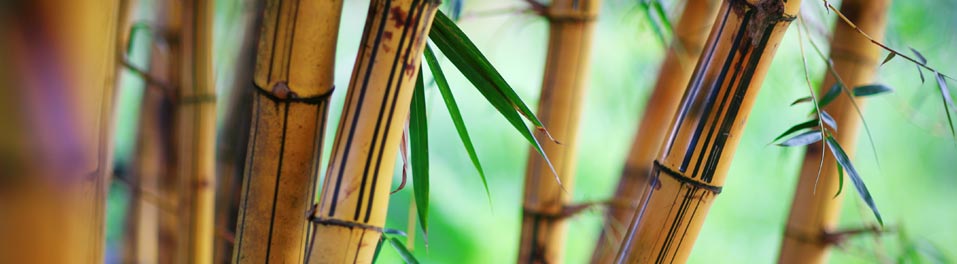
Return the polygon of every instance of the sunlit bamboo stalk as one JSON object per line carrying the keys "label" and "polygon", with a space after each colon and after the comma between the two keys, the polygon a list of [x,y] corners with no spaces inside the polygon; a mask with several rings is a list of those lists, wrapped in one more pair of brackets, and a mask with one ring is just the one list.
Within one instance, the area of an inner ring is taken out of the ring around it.
{"label": "sunlit bamboo stalk", "polygon": [[[850,189],[845,188],[838,197],[834,197],[839,188],[839,174],[833,156],[824,153],[821,144],[812,144],[807,147],[784,236],[784,240],[778,262],[783,263],[825,263],[828,257],[829,249],[834,242],[827,236],[835,231],[844,195]],[[831,58],[835,72],[840,76],[845,85],[851,88],[872,83],[877,68],[880,62],[880,47],[873,44],[848,25],[839,21],[835,27],[831,44]],[[872,37],[879,40],[884,36],[889,0],[846,0],[841,3],[841,12]],[[830,114],[838,124],[839,129],[832,132],[846,153],[853,158],[860,124],[859,118],[849,97],[841,95],[822,110]],[[839,81],[831,74],[825,73],[822,94]],[[854,99],[860,107],[865,100]],[[820,160],[824,154],[823,168]]]}
{"label": "sunlit bamboo stalk", "polygon": [[237,226],[233,263],[298,263],[304,260],[309,231],[308,214],[314,203],[329,97],[333,91],[333,81],[336,44],[342,1],[302,1],[274,0],[267,2],[258,50],[256,72],[254,76],[255,88],[248,155]]}
{"label": "sunlit bamboo stalk", "polygon": [[234,243],[240,204],[242,185],[250,131],[249,126],[252,114],[252,105],[255,88],[249,77],[254,75],[256,65],[255,59],[261,25],[264,1],[256,0],[244,0],[236,4],[242,6],[242,14],[237,31],[242,32],[242,42],[236,54],[235,67],[231,73],[227,95],[221,95],[221,104],[226,104],[225,108],[224,119],[217,135],[216,173],[217,177],[216,206],[216,235],[214,239],[214,263],[226,263],[232,260]]}
{"label": "sunlit bamboo stalk", "polygon": [[3,62],[13,64],[3,78],[10,78],[11,85],[4,88],[4,99],[11,109],[4,113],[4,126],[13,121],[10,141],[4,140],[2,147],[3,160],[15,163],[3,164],[5,176],[0,176],[0,220],[0,231],[6,239],[0,242],[0,263],[100,263],[104,262],[105,208],[106,186],[112,170],[112,135],[117,33],[119,25],[119,8],[117,0],[99,0],[85,2],[29,1],[0,4],[0,33],[4,38]]}
{"label": "sunlit bamboo stalk", "polygon": [[666,135],[668,127],[663,125],[671,120],[698,59],[704,46],[718,10],[720,2],[716,0],[690,0],[685,3],[683,12],[675,28],[675,36],[664,61],[661,66],[654,89],[646,105],[622,174],[604,225],[592,258],[592,263],[609,263],[613,261],[617,253],[628,224],[631,220],[638,202],[643,193],[641,187],[646,185],[651,166]]}
{"label": "sunlit bamboo stalk", "polygon": [[724,0],[717,16],[706,46],[693,74],[671,127],[668,139],[661,147],[658,157],[652,164],[654,168],[645,187],[644,194],[621,247],[616,263],[684,263],[688,257],[708,211],[725,180],[726,174],[749,112],[782,37],[799,10],[801,0]]}
{"label": "sunlit bamboo stalk", "polygon": [[371,263],[386,219],[390,189],[399,142],[407,116],[422,54],[439,1],[433,0],[374,0],[371,4],[364,31],[337,132],[330,162],[320,195],[320,201],[312,218],[314,231],[310,240],[306,263]]}
{"label": "sunlit bamboo stalk", "polygon": [[562,263],[566,229],[564,210],[571,197],[576,165],[575,155],[578,127],[590,60],[590,50],[595,21],[600,5],[600,0],[557,0],[551,2],[544,15],[550,22],[549,43],[541,94],[537,115],[555,139],[562,144],[552,143],[545,133],[540,131],[535,135],[540,142],[550,142],[542,146],[561,182],[557,181],[549,165],[534,148],[530,152],[526,173],[523,218],[518,263]]}

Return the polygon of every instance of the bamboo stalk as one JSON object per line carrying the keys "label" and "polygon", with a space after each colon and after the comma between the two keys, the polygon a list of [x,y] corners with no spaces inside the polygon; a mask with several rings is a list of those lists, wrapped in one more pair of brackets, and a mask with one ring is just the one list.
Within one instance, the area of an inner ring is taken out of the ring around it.
{"label": "bamboo stalk", "polygon": [[615,201],[609,209],[603,229],[592,258],[592,263],[609,263],[614,260],[626,231],[625,226],[630,223],[638,203],[643,194],[641,187],[647,185],[648,174],[652,171],[649,165],[653,162],[661,144],[665,139],[668,127],[661,125],[671,120],[690,78],[716,16],[720,2],[716,0],[691,0],[686,2],[682,15],[675,28],[675,37],[662,64],[653,92],[646,105],[622,174],[612,201]]}
{"label": "bamboo stalk", "polygon": [[304,259],[309,231],[308,212],[315,201],[316,185],[329,99],[333,89],[335,51],[342,1],[291,1],[276,0],[267,2],[258,51],[256,72],[254,76],[255,89],[246,173],[243,186],[233,263],[289,262],[296,263]]}
{"label": "bamboo stalk", "polygon": [[408,115],[411,98],[424,47],[439,1],[433,0],[374,0],[371,4],[353,74],[335,140],[328,170],[320,194],[321,199],[312,218],[314,231],[309,243],[310,250],[305,259],[307,263],[371,263],[385,223],[389,196],[396,156],[405,121]]}
{"label": "bamboo stalk", "polygon": [[671,127],[667,142],[662,145],[644,193],[616,261],[620,263],[682,263],[686,261],[713,200],[720,191],[746,119],[780,41],[800,7],[800,0],[724,0],[705,48],[686,91]]}
{"label": "bamboo stalk", "polygon": [[0,263],[102,263],[104,259],[104,238],[106,186],[112,169],[112,132],[116,50],[119,10],[118,2],[114,0],[101,0],[81,3],[54,1],[32,1],[1,4],[0,32],[4,37],[3,61],[13,64],[10,70],[11,89],[4,92],[4,101],[11,100],[12,111],[4,114],[4,119],[16,122],[9,133],[16,142],[3,140],[2,153],[5,161],[10,155],[15,163],[4,165],[4,176],[0,177],[0,210],[7,212],[0,216],[0,232],[8,239],[0,243]]}
{"label": "bamboo stalk", "polygon": [[[578,127],[590,60],[590,49],[595,21],[600,5],[600,0],[556,0],[551,3],[545,14],[550,24],[549,43],[540,101],[537,115],[555,139],[560,140],[561,144],[543,144],[543,148],[558,175],[561,183],[555,180],[555,176],[548,163],[538,154],[536,149],[531,149],[526,172],[523,218],[518,263],[562,263],[567,226],[563,212],[570,199],[575,175],[575,155]],[[540,142],[551,142],[545,132],[537,131],[536,136]]]}
{"label": "bamboo stalk", "polygon": [[180,77],[177,88],[177,95],[173,141],[176,149],[176,168],[174,172],[179,194],[176,209],[181,228],[176,241],[175,263],[211,263],[213,258],[214,214],[215,197],[214,193],[215,181],[215,142],[216,110],[212,55],[213,1],[203,0],[181,1],[181,35],[170,41],[179,41],[182,56],[172,64]]}
{"label": "bamboo stalk", "polygon": [[[834,244],[828,239],[827,234],[834,232],[837,224],[845,190],[839,196],[835,197],[839,187],[839,175],[834,157],[824,153],[821,144],[810,144],[807,148],[785,232],[784,240],[778,263],[825,263],[829,255],[829,248]],[[849,88],[871,84],[880,61],[880,48],[845,23],[838,22],[835,27],[831,44],[831,58],[835,71]],[[844,0],[841,5],[841,12],[871,36],[876,39],[882,39],[885,33],[886,15],[890,0]],[[849,156],[853,157],[860,125],[858,117],[850,98],[846,96],[840,96],[823,109],[833,117],[841,130],[833,131],[841,146]],[[831,87],[839,81],[831,74],[826,74],[822,87]],[[860,107],[865,100],[854,99]],[[820,161],[824,154],[823,169]]]}
{"label": "bamboo stalk", "polygon": [[242,5],[242,43],[237,52],[236,66],[231,77],[231,82],[228,86],[227,110],[223,124],[219,129],[217,139],[217,169],[216,216],[216,235],[214,239],[214,263],[228,263],[232,260],[237,223],[241,202],[241,192],[250,131],[249,127],[252,117],[252,106],[255,86],[249,79],[255,72],[255,59],[262,19],[264,1],[254,0],[244,0],[236,5]]}

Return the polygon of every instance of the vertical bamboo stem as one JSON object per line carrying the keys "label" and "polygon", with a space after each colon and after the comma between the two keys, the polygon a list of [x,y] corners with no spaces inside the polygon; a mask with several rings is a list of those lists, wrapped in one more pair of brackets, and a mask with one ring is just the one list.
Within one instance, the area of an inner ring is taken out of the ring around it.
{"label": "vertical bamboo stem", "polygon": [[800,0],[724,0],[706,46],[686,91],[672,125],[668,140],[662,145],[643,198],[632,222],[617,258],[618,263],[681,263],[686,261],[713,200],[720,191],[746,119],[780,41],[800,7]]}
{"label": "vertical bamboo stem", "polygon": [[333,90],[334,58],[342,1],[297,1],[276,0],[267,2],[257,57],[257,66],[254,79],[255,89],[246,174],[243,185],[234,256],[234,263],[290,262],[295,263],[303,261],[309,232],[308,212],[315,201],[316,182],[318,178],[319,164],[328,106],[328,99]]}
{"label": "vertical bamboo stem", "polygon": [[[778,263],[822,263],[826,262],[831,244],[827,239],[826,234],[835,231],[845,190],[837,197],[833,197],[839,187],[839,178],[834,157],[824,153],[821,144],[810,144],[807,148],[785,232],[784,240]],[[831,44],[831,57],[834,69],[846,85],[851,88],[871,83],[880,61],[880,48],[872,43],[848,25],[839,21],[835,27]],[[876,39],[883,39],[889,0],[844,0],[841,5],[841,12],[855,23],[863,30]],[[833,132],[847,154],[853,158],[860,124],[854,108],[848,96],[840,96],[822,110],[829,112],[841,129]],[[832,74],[826,74],[822,87],[830,87],[838,82]],[[818,179],[820,163],[824,154],[824,162]],[[859,107],[865,100],[854,99]]]}
{"label": "vertical bamboo stem", "polygon": [[310,241],[310,251],[305,258],[307,263],[371,263],[386,219],[387,207],[397,151],[408,111],[422,53],[439,1],[431,0],[373,0],[371,5],[344,108],[336,136],[328,171],[320,194],[321,199],[312,218],[314,232]]}
{"label": "vertical bamboo stem", "polygon": [[643,194],[641,187],[647,185],[648,174],[652,171],[649,165],[653,163],[660,146],[665,139],[668,127],[661,125],[671,120],[690,78],[716,16],[720,2],[716,0],[691,0],[686,2],[683,12],[675,28],[675,37],[668,50],[665,60],[662,64],[653,92],[645,107],[644,111],[616,191],[612,200],[615,201],[609,210],[603,229],[592,258],[592,263],[609,263],[613,261],[618,251],[622,239],[626,231],[625,227],[630,223],[638,203]]}
{"label": "vertical bamboo stem", "polygon": [[[599,0],[574,1],[570,0],[556,0],[551,3],[545,15],[549,20],[550,25],[549,44],[540,102],[537,114],[550,132],[562,144],[546,144],[542,146],[555,169],[561,182],[560,186],[548,164],[533,148],[530,153],[526,171],[523,220],[518,263],[562,263],[563,257],[566,227],[563,210],[570,198],[575,172],[575,155],[578,127],[589,66],[591,39],[600,4]],[[539,132],[535,134],[540,142],[550,142],[545,132]]]}

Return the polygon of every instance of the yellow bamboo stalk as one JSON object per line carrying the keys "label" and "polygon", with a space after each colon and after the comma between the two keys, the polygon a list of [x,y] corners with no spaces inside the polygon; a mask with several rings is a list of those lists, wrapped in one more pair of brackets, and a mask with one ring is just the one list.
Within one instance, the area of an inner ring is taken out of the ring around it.
{"label": "yellow bamboo stalk", "polygon": [[673,121],[667,141],[662,145],[648,184],[617,258],[617,263],[682,263],[686,261],[713,200],[720,191],[746,119],[781,39],[800,8],[800,0],[724,0],[708,41]]}
{"label": "yellow bamboo stalk", "polygon": [[232,258],[241,197],[241,192],[248,146],[255,86],[249,79],[254,74],[256,65],[255,60],[258,45],[264,1],[254,0],[244,0],[236,4],[242,6],[242,17],[241,21],[242,43],[237,53],[236,66],[232,73],[231,82],[226,86],[229,90],[228,97],[225,102],[227,111],[224,120],[219,128],[217,139],[217,169],[216,214],[216,235],[214,239],[214,263],[229,263]]}
{"label": "yellow bamboo stalk", "polygon": [[306,257],[306,263],[371,263],[385,223],[395,160],[404,124],[409,112],[409,107],[422,53],[439,1],[433,0],[373,0],[370,9],[337,133],[328,170],[320,194],[320,201],[312,218],[314,231],[309,243],[309,251]]}
{"label": "yellow bamboo stalk", "polygon": [[661,66],[653,92],[646,105],[623,171],[613,198],[614,203],[609,209],[603,229],[592,258],[592,263],[609,263],[613,261],[618,251],[628,223],[630,223],[640,198],[647,183],[648,176],[652,171],[651,166],[666,135],[668,127],[661,125],[671,120],[694,69],[695,64],[703,49],[720,4],[719,0],[691,0],[686,2],[683,12],[675,28],[675,37]]}
{"label": "yellow bamboo stalk", "polygon": [[119,9],[117,0],[99,0],[80,3],[56,1],[33,1],[2,4],[4,18],[0,18],[0,31],[5,37],[4,63],[11,62],[14,73],[8,75],[14,86],[7,92],[19,107],[11,112],[13,121],[19,121],[21,126],[12,127],[19,142],[3,142],[3,156],[12,155],[19,164],[11,164],[13,169],[1,179],[0,210],[17,213],[4,213],[0,230],[6,239],[0,246],[0,263],[102,263],[104,258],[104,238],[106,186],[112,169],[112,135],[116,50]]}
{"label": "yellow bamboo stalk", "polygon": [[[575,155],[578,127],[590,60],[590,49],[594,26],[600,5],[600,0],[556,0],[551,3],[544,15],[550,22],[549,43],[540,101],[537,115],[555,139],[562,144],[549,143],[542,146],[555,169],[561,182],[556,181],[554,173],[544,159],[533,148],[530,152],[526,173],[523,218],[518,263],[562,263],[567,226],[563,212],[570,199],[575,175]],[[536,136],[540,142],[551,142],[545,132],[537,132]]]}
{"label": "yellow bamboo stalk", "polygon": [[[829,248],[834,244],[828,240],[827,234],[835,231],[844,194],[850,190],[845,188],[838,197],[833,197],[839,187],[839,176],[833,156],[824,152],[820,144],[808,145],[795,193],[778,262],[783,263],[825,263],[829,255]],[[831,57],[834,69],[844,83],[851,88],[872,83],[879,63],[881,49],[848,25],[839,21],[835,27],[831,44]],[[890,0],[844,0],[841,5],[841,12],[859,26],[862,30],[878,40],[883,38],[885,31],[886,15]],[[860,123],[850,97],[840,96],[823,109],[831,115],[838,124],[839,130],[832,131],[847,154],[852,157],[855,150]],[[837,79],[831,74],[825,72],[822,93],[837,83]],[[863,105],[864,100],[854,99],[858,106]],[[823,169],[820,161],[824,154]]]}
{"label": "yellow bamboo stalk", "polygon": [[174,130],[174,146],[176,150],[176,170],[174,171],[179,193],[176,209],[181,228],[176,241],[175,263],[211,263],[213,258],[214,214],[215,197],[214,193],[215,173],[215,140],[216,110],[212,55],[213,1],[207,0],[192,0],[181,2],[181,25],[178,38],[169,40],[181,45],[182,58],[174,64],[180,78],[177,84],[177,95]]}
{"label": "yellow bamboo stalk", "polygon": [[304,259],[309,231],[308,212],[314,203],[329,97],[333,90],[335,52],[342,1],[295,1],[276,0],[267,2],[258,51],[256,72],[254,76],[255,89],[247,165],[242,192],[233,263],[298,263]]}

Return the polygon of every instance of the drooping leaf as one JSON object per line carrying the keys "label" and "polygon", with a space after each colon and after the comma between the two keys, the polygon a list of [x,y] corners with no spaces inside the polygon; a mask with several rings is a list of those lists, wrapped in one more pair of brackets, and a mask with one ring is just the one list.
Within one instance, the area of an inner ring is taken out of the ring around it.
{"label": "drooping leaf", "polygon": [[803,146],[817,142],[821,140],[822,136],[820,130],[811,130],[797,135],[782,142],[777,145],[785,147]]}
{"label": "drooping leaf", "polygon": [[394,237],[389,237],[388,240],[392,246],[404,261],[408,264],[418,264],[419,262],[415,257],[401,241]]}
{"label": "drooping leaf", "polygon": [[378,258],[380,254],[382,247],[382,246],[385,242],[386,237],[384,236],[382,236],[378,241],[374,252],[373,259],[373,263],[377,263]]}
{"label": "drooping leaf", "polygon": [[828,135],[826,141],[839,166],[843,167],[849,177],[854,185],[858,193],[872,211],[879,223],[883,226],[883,220],[872,197],[859,174],[854,167],[846,153],[837,141],[832,136]]}
{"label": "drooping leaf", "polygon": [[834,198],[835,198],[840,195],[843,189],[844,179],[844,174],[843,167],[841,166],[837,166],[838,175],[839,183],[838,189],[834,196]]}
{"label": "drooping leaf", "polygon": [[480,177],[491,205],[491,196],[485,173],[481,165],[462,116],[456,102],[449,85],[434,53],[427,44],[424,53],[425,59],[431,72],[449,113],[459,137],[465,148],[473,165],[477,171]]}
{"label": "drooping leaf", "polygon": [[414,90],[410,106],[409,125],[409,137],[411,166],[412,170],[413,190],[415,198],[419,221],[424,233],[428,235],[429,184],[429,159],[428,134],[423,77],[420,69]]}
{"label": "drooping leaf", "polygon": [[878,84],[873,84],[869,85],[865,85],[856,87],[853,90],[854,95],[859,97],[876,95],[884,93],[892,92],[894,90],[886,85]]}
{"label": "drooping leaf", "polygon": [[819,123],[817,119],[813,119],[793,126],[777,137],[771,142],[775,142],[789,135],[801,130],[805,129],[812,128],[818,125]]}
{"label": "drooping leaf", "polygon": [[818,107],[820,108],[824,108],[826,106],[839,96],[843,88],[841,84],[839,83],[835,83],[825,94],[823,97],[821,97],[818,103]]}
{"label": "drooping leaf", "polygon": [[793,106],[800,103],[803,103],[812,101],[812,98],[809,96],[805,97],[804,97],[797,99],[790,104],[790,106]]}
{"label": "drooping leaf", "polygon": [[915,49],[911,47],[908,48],[914,53],[917,58],[918,61],[922,64],[926,64],[927,62],[926,58],[918,51]]}
{"label": "drooping leaf", "polygon": [[534,125],[536,130],[549,134],[542,123],[522,100],[518,96],[498,72],[464,33],[445,15],[440,10],[436,15],[429,34],[430,38],[443,53],[476,88],[487,100],[536,150],[543,158],[561,187],[561,182],[558,178],[557,173],[538,140],[533,136],[532,131],[526,125],[520,116],[523,116]]}
{"label": "drooping leaf", "polygon": [[938,84],[939,89],[944,102],[945,111],[945,115],[947,116],[950,129],[955,140],[957,140],[957,132],[955,132],[954,122],[951,116],[951,109],[955,107],[952,99],[950,95],[950,92],[947,86],[946,80],[944,79],[943,75],[938,72],[935,72],[936,77]]}
{"label": "drooping leaf", "polygon": [[881,66],[882,66],[893,59],[896,55],[896,53],[894,52],[889,52],[887,56],[885,58],[880,65]]}
{"label": "drooping leaf", "polygon": [[837,122],[834,120],[832,116],[825,111],[821,111],[821,117],[824,124],[830,127],[836,131],[838,128]]}

